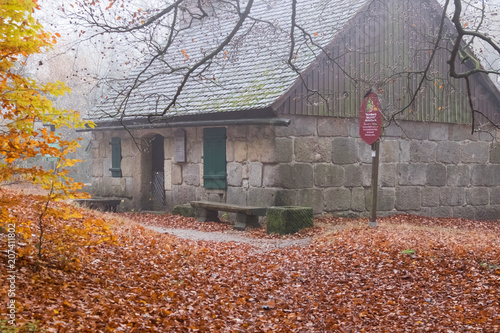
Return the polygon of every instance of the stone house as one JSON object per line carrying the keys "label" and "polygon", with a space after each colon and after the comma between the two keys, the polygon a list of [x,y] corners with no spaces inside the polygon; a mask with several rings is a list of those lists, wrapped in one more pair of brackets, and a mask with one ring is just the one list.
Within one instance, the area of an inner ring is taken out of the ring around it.
{"label": "stone house", "polygon": [[[442,10],[434,0],[403,1],[397,0],[357,1],[335,0],[298,1],[296,21],[311,34],[304,34],[296,28],[294,51],[290,57],[290,3],[258,0],[250,15],[260,18],[249,33],[244,25],[240,33],[211,66],[187,83],[176,104],[163,116],[162,111],[176,91],[180,79],[178,75],[154,76],[164,64],[159,60],[152,62],[149,70],[139,74],[141,85],[130,94],[111,94],[91,115],[97,126],[93,131],[93,193],[98,196],[123,198],[121,209],[165,209],[194,200],[206,200],[257,206],[299,205],[313,207],[315,214],[325,213],[367,215],[370,208],[371,147],[360,139],[358,114],[364,94],[375,85],[383,102],[385,123],[381,143],[378,209],[380,215],[404,212],[433,216],[452,216],[481,219],[500,219],[500,134],[484,117],[470,113],[465,82],[448,78],[447,51],[452,39],[446,32],[439,42],[436,38]],[[220,40],[221,32],[229,29],[225,22],[217,21],[217,29],[210,29],[214,23],[209,18],[187,33],[178,51],[164,56],[186,62],[210,42]],[[493,122],[500,123],[500,94],[487,76],[475,75],[471,81],[474,105]],[[427,80],[421,80],[430,52],[436,52]],[[457,66],[461,70],[467,70],[472,64],[464,58]],[[412,92],[421,82],[423,87],[412,102]],[[292,71],[286,61],[291,59],[298,71]],[[471,134],[473,120],[476,132]],[[157,112],[157,117],[146,117]]]}

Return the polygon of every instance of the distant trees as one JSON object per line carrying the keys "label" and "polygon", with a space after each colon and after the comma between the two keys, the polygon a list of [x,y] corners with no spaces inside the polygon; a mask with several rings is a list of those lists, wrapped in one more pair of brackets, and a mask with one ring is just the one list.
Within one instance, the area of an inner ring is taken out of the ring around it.
{"label": "distant trees", "polygon": [[[67,141],[60,136],[55,134],[51,127],[56,128],[66,127],[71,128],[84,127],[86,123],[80,119],[79,113],[71,110],[61,110],[54,107],[48,96],[61,96],[69,92],[69,88],[61,81],[40,84],[28,77],[18,74],[19,68],[23,66],[30,55],[40,53],[49,48],[56,42],[57,33],[53,35],[43,30],[41,25],[32,17],[32,12],[38,8],[36,1],[23,1],[12,0],[3,2],[0,11],[0,87],[1,118],[0,137],[0,181],[9,181],[15,179],[20,179],[39,184],[48,189],[54,188],[66,194],[80,186],[72,182],[65,168],[74,165],[77,161],[67,158],[67,154],[73,151],[79,146],[77,140]],[[58,161],[55,169],[47,170],[37,167],[24,168],[15,163],[39,155],[43,155]]]}

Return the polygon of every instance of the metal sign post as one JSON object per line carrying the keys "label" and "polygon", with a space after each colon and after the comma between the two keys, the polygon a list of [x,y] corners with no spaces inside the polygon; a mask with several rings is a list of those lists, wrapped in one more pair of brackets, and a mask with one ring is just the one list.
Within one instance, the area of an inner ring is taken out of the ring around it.
{"label": "metal sign post", "polygon": [[377,227],[377,221],[376,223],[377,213],[377,206],[378,184],[378,180],[379,158],[379,151],[380,141],[378,140],[371,145],[372,149],[372,180],[371,184],[372,190],[372,206],[370,220],[369,225],[372,227]]}
{"label": "metal sign post", "polygon": [[360,126],[359,130],[361,139],[372,146],[372,180],[371,184],[372,190],[372,204],[371,215],[369,225],[373,227],[377,227],[376,217],[378,184],[379,154],[380,137],[382,132],[382,116],[380,103],[376,94],[370,90],[365,96],[360,111]]}

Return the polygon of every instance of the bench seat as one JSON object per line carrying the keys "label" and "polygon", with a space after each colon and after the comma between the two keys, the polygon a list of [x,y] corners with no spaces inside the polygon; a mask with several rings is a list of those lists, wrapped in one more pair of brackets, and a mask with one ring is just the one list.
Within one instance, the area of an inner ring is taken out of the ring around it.
{"label": "bench seat", "polygon": [[235,229],[242,230],[248,227],[255,228],[260,226],[258,222],[258,216],[265,216],[267,211],[267,207],[262,207],[246,206],[223,203],[204,201],[193,201],[189,203],[196,209],[196,214],[197,220],[202,222],[213,221],[219,221],[218,216],[218,212],[220,211],[236,213],[236,223],[234,227]]}

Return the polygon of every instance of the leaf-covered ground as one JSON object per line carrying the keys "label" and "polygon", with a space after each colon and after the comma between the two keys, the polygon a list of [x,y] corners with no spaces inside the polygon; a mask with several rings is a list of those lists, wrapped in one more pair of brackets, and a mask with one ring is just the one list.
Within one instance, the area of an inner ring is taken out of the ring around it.
{"label": "leaf-covered ground", "polygon": [[[142,214],[108,214],[103,216],[112,226],[118,242],[83,247],[79,253],[80,268],[65,268],[56,262],[45,262],[38,273],[33,272],[35,258],[27,258],[17,263],[16,300],[18,323],[30,322],[49,332],[374,332],[500,332],[500,222],[478,222],[456,219],[434,219],[403,215],[380,219],[378,229],[366,228],[368,221],[328,218],[315,220],[318,226],[296,237],[315,237],[307,247],[290,247],[263,253],[254,252],[251,246],[232,242],[189,241],[150,231],[137,223],[212,231],[228,230],[228,225],[199,223],[194,220],[168,215]],[[1,304],[8,304],[6,270],[2,268]],[[31,202],[28,196],[18,209],[29,211]],[[266,236],[261,232],[245,232],[254,237]],[[2,251],[2,262],[7,262],[6,253]]]}

